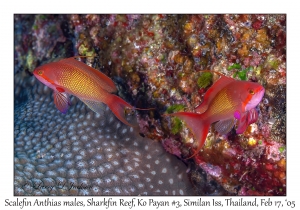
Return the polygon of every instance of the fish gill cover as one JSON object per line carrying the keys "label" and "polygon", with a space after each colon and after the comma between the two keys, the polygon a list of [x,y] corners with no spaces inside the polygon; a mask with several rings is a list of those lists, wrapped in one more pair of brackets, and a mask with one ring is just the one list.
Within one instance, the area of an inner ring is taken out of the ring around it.
{"label": "fish gill cover", "polygon": [[[246,15],[93,15],[14,15],[15,49],[15,121],[15,148],[15,195],[31,195],[40,194],[67,195],[160,194],[239,195],[286,195],[286,19],[285,14]],[[146,138],[130,131],[130,127],[121,124],[109,111],[105,109],[103,116],[95,114],[75,98],[71,98],[72,104],[66,115],[60,114],[54,105],[50,89],[38,83],[31,73],[36,67],[60,58],[67,58],[75,55],[98,56],[87,58],[84,62],[99,70],[114,80],[119,91],[118,95],[133,106],[143,108],[156,107],[156,110],[137,113],[140,134]],[[204,80],[202,70],[212,70],[237,79],[261,83],[265,89],[265,96],[256,108],[258,120],[249,126],[243,134],[237,135],[234,129],[225,136],[219,135],[214,129],[210,129],[204,146],[199,153],[191,159],[185,160],[192,153],[193,135],[184,123],[162,116],[169,107],[183,105],[184,111],[193,111],[202,101],[205,93],[218,78],[214,73],[211,80]],[[65,182],[93,187],[68,191],[64,189],[50,189],[56,183]],[[162,180],[159,175],[165,172],[169,175]],[[189,173],[186,166],[182,162],[189,164]],[[41,189],[35,186],[48,186]],[[172,158],[167,152],[174,154]]]}

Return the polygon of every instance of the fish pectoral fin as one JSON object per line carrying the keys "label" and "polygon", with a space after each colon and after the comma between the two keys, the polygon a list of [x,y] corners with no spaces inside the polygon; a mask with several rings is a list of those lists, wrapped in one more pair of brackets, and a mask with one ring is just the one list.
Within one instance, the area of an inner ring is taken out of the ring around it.
{"label": "fish pectoral fin", "polygon": [[101,102],[92,101],[88,100],[80,99],[81,101],[87,105],[90,109],[96,113],[100,114],[104,112],[105,108],[105,105]]}
{"label": "fish pectoral fin", "polygon": [[250,110],[245,113],[243,113],[241,118],[238,122],[238,126],[236,130],[236,133],[239,134],[243,133],[247,128],[249,125],[257,121],[258,117],[258,111],[257,113],[256,109],[252,109]]}
{"label": "fish pectoral fin", "polygon": [[257,121],[258,119],[258,113],[256,109],[254,108],[250,110],[249,110],[247,114],[247,122],[249,125]]}
{"label": "fish pectoral fin", "polygon": [[234,118],[228,118],[230,119],[221,120],[216,123],[214,127],[215,127],[216,131],[222,135],[229,133],[234,126],[236,122],[236,119]]}
{"label": "fish pectoral fin", "polygon": [[238,134],[240,134],[244,132],[248,126],[247,119],[247,114],[249,113],[245,112],[241,114],[241,118],[237,121],[237,125],[236,132]]}
{"label": "fish pectoral fin", "polygon": [[69,95],[65,92],[54,91],[53,95],[55,106],[56,106],[58,110],[64,114],[67,112],[68,108],[70,105],[71,104],[69,99]]}

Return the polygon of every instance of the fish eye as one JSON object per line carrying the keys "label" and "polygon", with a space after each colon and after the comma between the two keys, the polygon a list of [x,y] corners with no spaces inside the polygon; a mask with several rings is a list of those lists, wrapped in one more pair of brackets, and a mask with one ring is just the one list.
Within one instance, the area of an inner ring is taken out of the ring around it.
{"label": "fish eye", "polygon": [[250,89],[249,92],[251,95],[254,95],[254,90]]}
{"label": "fish eye", "polygon": [[37,74],[41,76],[43,73],[43,69],[42,71],[41,69],[37,71]]}

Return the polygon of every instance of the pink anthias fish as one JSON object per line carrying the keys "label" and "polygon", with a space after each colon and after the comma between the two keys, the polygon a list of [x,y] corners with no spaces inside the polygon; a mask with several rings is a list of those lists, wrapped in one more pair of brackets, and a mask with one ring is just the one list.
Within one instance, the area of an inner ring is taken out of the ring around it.
{"label": "pink anthias fish", "polygon": [[[62,113],[66,113],[68,108],[70,105],[69,96],[73,95],[79,98],[83,102],[92,110],[97,113],[102,112],[102,103],[105,103],[110,108],[117,118],[125,124],[133,126],[125,120],[125,109],[131,109],[148,110],[144,109],[135,108],[116,95],[111,94],[117,91],[117,89],[113,81],[103,73],[75,59],[77,57],[70,57],[72,58],[63,59],[59,61],[46,64],[36,68],[33,73],[36,78],[54,91],[53,96],[55,105]],[[81,58],[85,56],[77,56]]]}
{"label": "pink anthias fish", "polygon": [[204,144],[211,124],[216,122],[215,129],[221,134],[228,134],[237,122],[237,128],[236,132],[239,134],[244,132],[248,125],[256,121],[258,117],[258,114],[255,108],[261,101],[265,91],[262,85],[253,82],[243,81],[239,81],[225,76],[216,72],[214,72],[221,76],[208,90],[205,94],[202,103],[195,109],[196,113],[186,112],[180,112],[167,115],[178,117],[186,122],[187,125],[194,135],[196,151],[194,153],[190,158],[197,154]]}

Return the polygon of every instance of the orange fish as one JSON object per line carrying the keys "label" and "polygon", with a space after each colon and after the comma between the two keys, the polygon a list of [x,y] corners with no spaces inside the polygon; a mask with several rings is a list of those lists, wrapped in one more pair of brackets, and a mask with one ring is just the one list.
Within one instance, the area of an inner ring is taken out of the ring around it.
{"label": "orange fish", "polygon": [[133,126],[125,120],[125,109],[137,109],[132,106],[119,97],[110,93],[116,92],[117,88],[112,80],[104,74],[97,70],[75,59],[75,57],[70,57],[72,58],[63,59],[59,61],[46,64],[36,68],[33,73],[36,78],[54,91],[53,96],[55,105],[62,113],[66,113],[68,108],[70,105],[69,96],[73,95],[79,98],[83,102],[92,110],[97,113],[100,113],[102,109],[102,103],[104,103],[110,108],[117,118],[125,124]]}
{"label": "orange fish", "polygon": [[180,112],[166,115],[178,117],[186,122],[187,125],[194,135],[196,151],[191,157],[198,153],[204,144],[211,124],[216,122],[215,129],[221,134],[229,133],[238,120],[237,133],[243,133],[248,125],[256,121],[258,114],[254,108],[260,103],[265,91],[261,85],[257,83],[245,81],[239,81],[225,76],[221,74],[221,78],[216,81],[208,90],[205,94],[202,103],[194,110],[198,113],[184,112]]}

